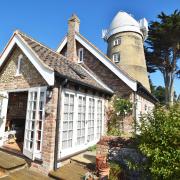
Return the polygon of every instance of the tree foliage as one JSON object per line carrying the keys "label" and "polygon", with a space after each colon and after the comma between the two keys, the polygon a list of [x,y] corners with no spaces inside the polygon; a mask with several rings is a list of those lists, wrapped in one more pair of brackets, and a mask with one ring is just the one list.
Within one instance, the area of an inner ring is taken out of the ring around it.
{"label": "tree foliage", "polygon": [[158,15],[158,21],[154,21],[150,23],[149,30],[149,36],[147,41],[147,45],[145,49],[146,58],[147,62],[148,70],[150,72],[154,72],[158,70],[163,74],[164,81],[165,87],[165,93],[166,103],[171,102],[173,101],[174,89],[173,91],[174,80],[176,77],[180,77],[180,69],[178,66],[179,61],[180,57],[180,12],[179,10],[175,10],[173,14],[169,15],[166,15],[166,14],[162,12],[162,13]]}
{"label": "tree foliage", "polygon": [[[165,105],[166,104],[165,99],[166,99],[165,96],[165,88],[162,86],[154,86],[152,83],[151,79],[149,79],[150,81],[149,80],[150,83],[151,93],[158,99],[160,104],[163,105]],[[174,102],[178,101],[178,97],[177,96],[176,91],[174,91]]]}
{"label": "tree foliage", "polygon": [[139,150],[148,158],[148,169],[151,173],[154,179],[180,179],[180,105],[175,105],[168,110],[161,107],[156,108],[153,113],[148,115],[141,118],[140,133],[141,131],[140,138]]}

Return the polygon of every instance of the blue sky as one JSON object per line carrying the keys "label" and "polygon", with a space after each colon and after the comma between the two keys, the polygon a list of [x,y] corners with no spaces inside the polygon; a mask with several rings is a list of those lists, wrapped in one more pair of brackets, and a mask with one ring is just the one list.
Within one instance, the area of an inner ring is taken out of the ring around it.
{"label": "blue sky", "polygon": [[[14,30],[19,29],[24,32],[54,49],[56,49],[61,40],[67,31],[67,21],[71,14],[75,13],[80,17],[81,23],[80,32],[88,39],[104,52],[106,52],[106,44],[101,38],[101,30],[108,27],[114,15],[120,10],[126,11],[131,14],[137,19],[145,17],[149,21],[156,20],[157,15],[162,11],[168,14],[172,13],[176,9],[180,9],[180,0],[120,0],[51,0],[28,0],[30,1],[18,0],[14,1],[10,0],[0,1],[0,52],[1,52],[11,36]],[[150,75],[155,86],[156,85],[163,85],[163,79],[161,73],[155,73]],[[175,80],[175,89],[178,95],[180,93],[180,80]]]}

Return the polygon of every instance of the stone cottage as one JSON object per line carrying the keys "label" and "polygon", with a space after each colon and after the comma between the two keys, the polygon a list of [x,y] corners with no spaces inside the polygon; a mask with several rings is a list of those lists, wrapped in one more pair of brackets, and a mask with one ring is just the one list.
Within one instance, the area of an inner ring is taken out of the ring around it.
{"label": "stone cottage", "polygon": [[[62,162],[72,156],[85,150],[98,142],[101,136],[105,133],[106,125],[106,112],[108,109],[108,104],[112,96],[116,94],[122,97],[129,98],[135,104],[134,109],[134,115],[137,120],[139,114],[152,109],[156,100],[150,93],[149,85],[143,49],[143,41],[147,35],[145,19],[140,24],[125,12],[120,12],[115,17],[110,27],[107,31],[103,31],[103,37],[108,43],[108,57],[79,33],[79,28],[80,22],[77,16],[73,15],[68,22],[68,32],[56,51],[51,49],[23,33],[16,30],[1,54],[0,61],[0,146],[4,149],[16,152],[25,156],[30,159],[32,166],[47,174],[51,170],[61,166]],[[131,131],[132,121],[125,122],[125,131]],[[12,139],[15,143],[9,143]]]}

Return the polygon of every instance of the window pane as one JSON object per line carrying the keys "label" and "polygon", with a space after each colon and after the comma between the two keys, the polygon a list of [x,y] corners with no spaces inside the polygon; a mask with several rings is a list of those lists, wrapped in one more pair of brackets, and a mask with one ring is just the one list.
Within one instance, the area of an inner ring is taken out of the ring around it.
{"label": "window pane", "polygon": [[68,130],[68,122],[63,122],[63,130]]}

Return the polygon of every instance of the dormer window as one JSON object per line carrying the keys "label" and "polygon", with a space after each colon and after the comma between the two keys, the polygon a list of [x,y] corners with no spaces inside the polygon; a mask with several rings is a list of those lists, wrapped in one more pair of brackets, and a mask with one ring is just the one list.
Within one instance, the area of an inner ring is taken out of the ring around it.
{"label": "dormer window", "polygon": [[21,70],[22,66],[21,68],[22,64],[23,56],[22,54],[18,56],[18,60],[17,64],[16,75],[17,76],[22,74],[22,70],[21,72],[22,68]]}
{"label": "dormer window", "polygon": [[120,62],[120,53],[114,53],[112,56],[113,62],[118,63]]}
{"label": "dormer window", "polygon": [[121,38],[116,38],[113,42],[113,46],[116,46],[121,44]]}
{"label": "dormer window", "polygon": [[84,52],[83,48],[80,48],[78,51],[78,61],[79,63],[83,62],[84,58]]}

